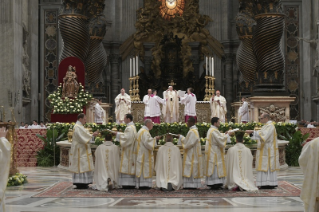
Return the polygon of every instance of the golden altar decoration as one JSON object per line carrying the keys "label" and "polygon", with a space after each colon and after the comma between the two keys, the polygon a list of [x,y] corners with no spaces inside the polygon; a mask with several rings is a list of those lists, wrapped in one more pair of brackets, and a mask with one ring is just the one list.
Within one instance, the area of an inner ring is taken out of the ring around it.
{"label": "golden altar decoration", "polygon": [[[209,102],[205,101],[198,101],[196,105],[197,122],[203,123],[202,122],[210,123],[211,117],[211,111]],[[132,102],[131,105],[131,113],[133,116],[134,123],[135,122],[143,123],[144,121],[144,114],[145,106],[143,102],[141,101],[137,101],[139,102]],[[179,122],[185,122],[184,113],[184,109],[185,105],[180,103],[179,108]],[[161,114],[161,122],[163,122],[163,117]],[[161,106],[161,112],[162,110],[162,104]]]}

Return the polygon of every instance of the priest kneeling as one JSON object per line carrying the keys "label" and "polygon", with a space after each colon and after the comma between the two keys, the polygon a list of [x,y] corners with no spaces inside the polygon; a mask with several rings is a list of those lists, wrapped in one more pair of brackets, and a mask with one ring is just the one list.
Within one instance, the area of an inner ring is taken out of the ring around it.
{"label": "priest kneeling", "polygon": [[107,191],[117,187],[119,174],[119,163],[120,159],[119,154],[119,148],[112,141],[112,135],[108,133],[105,137],[105,142],[97,147],[96,151],[95,152],[95,161],[94,180],[94,184],[92,187],[93,189],[103,191]]}
{"label": "priest kneeling", "polygon": [[227,174],[225,182],[225,187],[231,190],[236,190],[257,191],[258,189],[254,183],[252,164],[253,164],[253,157],[250,149],[246,147],[243,143],[243,137],[245,132],[236,132],[236,140],[237,144],[229,149],[227,153],[226,162],[226,166]]}
{"label": "priest kneeling", "polygon": [[172,143],[173,139],[172,135],[168,134],[166,136],[166,142],[163,146],[159,148],[157,155],[155,168],[156,174],[156,183],[157,187],[158,187],[165,191],[171,191],[172,189],[177,190],[179,189],[182,183],[182,163],[181,154],[179,148]]}

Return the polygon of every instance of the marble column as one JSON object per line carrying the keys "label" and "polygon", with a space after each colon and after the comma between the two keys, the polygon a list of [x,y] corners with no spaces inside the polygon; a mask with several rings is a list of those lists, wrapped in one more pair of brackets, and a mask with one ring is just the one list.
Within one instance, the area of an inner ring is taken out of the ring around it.
{"label": "marble column", "polygon": [[144,59],[144,70],[146,75],[150,75],[149,74],[151,70],[152,60],[153,58],[151,49],[154,47],[155,43],[146,43],[142,44],[144,45],[145,54]]}

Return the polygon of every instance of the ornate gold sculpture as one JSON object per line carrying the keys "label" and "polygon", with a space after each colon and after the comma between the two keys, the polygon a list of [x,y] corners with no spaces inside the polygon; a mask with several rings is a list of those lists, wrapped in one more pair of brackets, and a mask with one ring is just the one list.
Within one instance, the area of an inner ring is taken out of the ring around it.
{"label": "ornate gold sculpture", "polygon": [[215,78],[212,76],[205,76],[206,81],[205,88],[205,97],[203,101],[210,101],[210,98],[211,100],[213,94],[215,93],[214,84]]}
{"label": "ornate gold sculpture", "polygon": [[77,96],[79,89],[79,85],[77,81],[76,68],[69,65],[68,70],[66,73],[66,75],[63,79],[63,85],[62,94],[62,98],[68,97],[73,98]]}

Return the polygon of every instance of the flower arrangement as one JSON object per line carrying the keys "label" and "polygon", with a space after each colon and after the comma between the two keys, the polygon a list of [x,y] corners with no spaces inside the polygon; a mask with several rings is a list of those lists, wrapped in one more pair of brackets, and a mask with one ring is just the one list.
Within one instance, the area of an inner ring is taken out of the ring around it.
{"label": "flower arrangement", "polygon": [[16,173],[16,174],[10,177],[9,178],[7,185],[8,187],[12,186],[16,186],[21,185],[27,182],[27,176],[20,173]]}
{"label": "flower arrangement", "polygon": [[58,113],[59,114],[67,114],[82,113],[83,111],[83,106],[87,105],[90,100],[92,99],[92,95],[87,92],[84,91],[84,87],[80,82],[79,86],[79,90],[78,95],[74,99],[66,97],[67,98],[62,98],[62,86],[61,82],[56,91],[48,96],[49,102],[50,100],[50,105],[53,110],[54,114]]}

